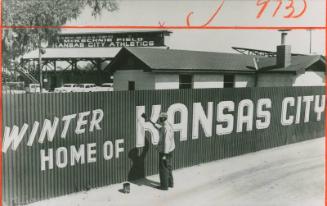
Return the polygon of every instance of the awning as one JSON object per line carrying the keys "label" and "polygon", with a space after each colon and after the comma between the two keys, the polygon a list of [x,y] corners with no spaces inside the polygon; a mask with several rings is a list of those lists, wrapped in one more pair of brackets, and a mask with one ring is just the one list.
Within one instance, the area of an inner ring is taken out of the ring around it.
{"label": "awning", "polygon": [[[81,60],[104,59],[113,59],[120,50],[122,48],[46,48],[44,54],[42,54],[42,59],[45,60],[68,60],[72,59]],[[27,60],[38,59],[39,57],[39,50],[35,50],[28,53],[23,56],[23,59]]]}

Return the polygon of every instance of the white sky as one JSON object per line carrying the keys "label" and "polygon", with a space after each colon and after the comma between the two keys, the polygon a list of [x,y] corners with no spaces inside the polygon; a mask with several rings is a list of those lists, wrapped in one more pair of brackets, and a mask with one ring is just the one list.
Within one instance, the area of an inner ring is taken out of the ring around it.
{"label": "white sky", "polygon": [[[222,0],[117,0],[119,5],[119,10],[112,12],[103,12],[101,16],[96,18],[92,17],[90,8],[86,8],[77,20],[71,21],[66,25],[105,25],[109,26],[120,25],[135,25],[158,26],[159,22],[165,22],[166,26],[186,26],[186,15],[193,10],[194,14],[191,20],[191,25],[200,25],[207,21],[219,5]],[[265,12],[260,19],[256,19],[256,15],[260,9],[256,4],[256,0],[226,0],[220,12],[209,26],[324,26],[326,15],[326,2],[323,0],[306,0],[308,6],[306,12],[302,17],[295,19],[286,19],[282,17],[289,12],[284,8],[287,4],[287,0],[283,3],[278,14],[274,17],[271,16],[275,8],[276,2],[272,0]],[[178,29],[173,31],[169,42],[169,46],[174,49],[181,49],[224,52],[233,52],[231,46],[245,47],[261,49],[274,51],[277,44],[280,44],[280,35],[277,31],[271,30],[223,30],[219,29],[211,30],[196,30]],[[305,30],[292,30],[287,37],[287,44],[292,45],[292,51],[296,53],[309,53],[309,32]],[[325,30],[314,30],[312,33],[312,53],[325,54]],[[67,29],[62,32],[102,32],[111,31],[116,29]],[[295,0],[296,15],[302,8],[304,0]]]}

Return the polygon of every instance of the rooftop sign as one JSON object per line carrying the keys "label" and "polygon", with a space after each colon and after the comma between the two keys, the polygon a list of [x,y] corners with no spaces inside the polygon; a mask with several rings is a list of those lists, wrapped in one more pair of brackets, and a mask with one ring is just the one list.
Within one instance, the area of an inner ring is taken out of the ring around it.
{"label": "rooftop sign", "polygon": [[93,48],[116,47],[156,47],[165,46],[164,36],[168,36],[170,32],[166,31],[141,31],[139,32],[122,32],[116,33],[118,32],[112,33],[87,33],[65,34],[61,34],[54,38],[51,42],[49,47],[54,48]]}

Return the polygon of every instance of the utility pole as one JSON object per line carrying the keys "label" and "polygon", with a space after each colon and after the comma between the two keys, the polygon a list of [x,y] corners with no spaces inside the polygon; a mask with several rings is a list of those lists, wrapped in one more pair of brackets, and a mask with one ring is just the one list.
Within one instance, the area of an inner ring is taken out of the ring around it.
{"label": "utility pole", "polygon": [[39,76],[40,80],[40,93],[42,93],[43,88],[43,84],[42,67],[43,67],[42,64],[42,55],[46,53],[46,50],[45,49],[48,45],[48,41],[41,38],[40,34],[39,36],[39,40],[38,44],[39,50],[39,64],[40,78]]}
{"label": "utility pole", "polygon": [[39,52],[39,68],[40,76],[39,74],[40,88],[40,93],[42,93],[43,88],[43,84],[42,69],[42,54],[41,41],[41,37],[39,36],[38,46],[39,50],[38,48]]}
{"label": "utility pole", "polygon": [[310,38],[309,45],[309,54],[313,53],[312,52],[312,29],[309,29],[309,34]]}

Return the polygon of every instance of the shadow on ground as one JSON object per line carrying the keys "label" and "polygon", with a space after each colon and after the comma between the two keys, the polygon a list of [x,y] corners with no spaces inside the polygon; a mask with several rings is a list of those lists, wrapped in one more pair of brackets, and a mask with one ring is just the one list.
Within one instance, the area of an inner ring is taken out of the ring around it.
{"label": "shadow on ground", "polygon": [[[149,149],[149,142],[146,138],[144,148],[134,148],[130,150],[128,155],[130,160],[132,161],[132,165],[128,174],[128,182],[129,182],[138,186],[146,186],[154,188],[160,186],[160,183],[152,180],[147,179],[145,176],[145,158],[147,153]],[[120,191],[118,192],[124,193],[124,189],[122,188],[118,190]]]}

